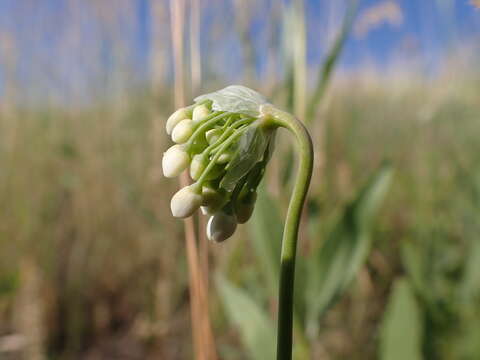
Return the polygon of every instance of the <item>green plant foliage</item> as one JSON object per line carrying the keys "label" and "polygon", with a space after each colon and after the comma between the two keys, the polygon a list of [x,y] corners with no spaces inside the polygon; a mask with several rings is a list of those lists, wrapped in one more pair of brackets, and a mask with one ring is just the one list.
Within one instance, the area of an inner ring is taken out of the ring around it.
{"label": "green plant foliage", "polygon": [[220,275],[216,277],[216,284],[227,316],[230,322],[236,325],[244,344],[250,355],[249,358],[255,360],[275,359],[275,336],[273,331],[274,325],[268,316],[256,302],[243,290],[235,286],[225,278]]}
{"label": "green plant foliage", "polygon": [[343,20],[342,28],[336,38],[333,45],[328,53],[320,71],[316,86],[308,105],[306,120],[307,123],[313,121],[319,106],[324,96],[334,70],[346,41],[350,35],[358,9],[359,0],[351,0],[345,16]]}
{"label": "green plant foliage", "polygon": [[469,253],[467,259],[466,258],[465,270],[461,286],[462,294],[466,299],[473,300],[479,297],[480,293],[480,241],[475,240],[469,245],[471,245]]}
{"label": "green plant foliage", "polygon": [[425,265],[423,261],[424,257],[422,255],[421,249],[411,241],[406,241],[402,244],[401,251],[401,255],[404,266],[409,276],[412,285],[417,292],[422,295],[427,296],[429,295],[423,291],[427,288],[425,285],[426,280],[425,277]]}
{"label": "green plant foliage", "polygon": [[279,209],[277,204],[266,191],[260,191],[257,200],[254,213],[250,222],[251,242],[256,255],[256,259],[262,268],[262,273],[266,276],[265,282],[269,288],[271,297],[276,296],[277,292],[277,287],[279,275],[279,268],[278,263],[280,256],[283,224],[281,218]]}
{"label": "green plant foliage", "polygon": [[421,353],[423,332],[422,313],[411,286],[406,278],[402,278],[395,281],[388,303],[381,328],[380,341],[380,360],[419,360],[423,358]]}
{"label": "green plant foliage", "polygon": [[0,276],[0,297],[9,295],[15,292],[18,287],[19,283],[18,274],[19,273],[13,272],[9,273],[6,273]]}
{"label": "green plant foliage", "polygon": [[346,207],[338,222],[327,236],[322,246],[313,254],[309,265],[306,294],[309,335],[314,336],[318,327],[318,321],[335,299],[343,293],[367,258],[371,245],[371,226],[391,182],[392,174],[392,168],[385,163],[377,172],[360,192],[353,202]]}

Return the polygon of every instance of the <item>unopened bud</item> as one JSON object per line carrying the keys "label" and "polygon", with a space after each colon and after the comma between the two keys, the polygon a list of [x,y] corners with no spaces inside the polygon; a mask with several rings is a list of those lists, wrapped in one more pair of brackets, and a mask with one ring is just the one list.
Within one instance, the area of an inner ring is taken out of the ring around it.
{"label": "unopened bud", "polygon": [[228,200],[228,198],[225,192],[219,189],[215,189],[208,186],[204,186],[202,190],[202,198],[203,196],[202,206],[201,210],[204,215],[208,214],[212,214],[217,212],[225,205]]}
{"label": "unopened bud", "polygon": [[174,142],[179,144],[184,143],[189,139],[193,132],[194,128],[194,124],[192,120],[186,119],[181,121],[180,121],[174,128],[172,132],[172,139]]}
{"label": "unopened bud", "polygon": [[174,217],[181,218],[185,218],[191,216],[200,206],[202,202],[202,195],[200,194],[191,185],[185,187],[181,189],[172,197],[171,202],[171,211]]}
{"label": "unopened bud", "polygon": [[197,106],[196,106],[193,111],[192,120],[195,122],[199,122],[210,114],[210,111],[206,105],[202,104]]}
{"label": "unopened bud", "polygon": [[223,211],[217,213],[210,218],[207,224],[207,236],[209,240],[217,242],[222,242],[227,239],[233,235],[235,231],[237,226],[237,222],[234,216],[227,214]]}
{"label": "unopened bud", "polygon": [[244,196],[238,199],[235,205],[235,211],[237,218],[238,223],[241,224],[246,223],[251,217],[253,213],[254,209],[255,202],[258,194],[254,191],[250,191]]}
{"label": "unopened bud", "polygon": [[210,145],[216,142],[220,137],[222,133],[222,130],[220,129],[209,129],[205,134],[206,139],[208,143]]}
{"label": "unopened bud", "polygon": [[187,110],[185,108],[181,108],[176,111],[167,119],[166,126],[166,131],[168,135],[170,135],[175,127],[178,123],[185,119],[188,119],[189,117]]}
{"label": "unopened bud", "polygon": [[170,178],[178,176],[179,174],[187,168],[190,162],[190,158],[188,154],[181,145],[174,145],[167,150],[163,155],[162,162],[162,167],[164,176]]}
{"label": "unopened bud", "polygon": [[228,152],[225,152],[220,155],[219,156],[216,162],[218,164],[224,164],[228,163],[231,159],[232,158],[232,154]]}

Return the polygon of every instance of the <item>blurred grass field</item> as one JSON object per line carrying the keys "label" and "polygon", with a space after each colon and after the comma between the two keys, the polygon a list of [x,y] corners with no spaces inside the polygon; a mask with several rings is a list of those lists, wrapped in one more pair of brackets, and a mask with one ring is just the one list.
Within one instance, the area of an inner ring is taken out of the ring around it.
{"label": "blurred grass field", "polygon": [[[161,71],[149,84],[128,82],[129,64],[123,57],[124,38],[110,38],[120,57],[95,99],[61,102],[46,98],[26,101],[25,86],[17,72],[14,49],[23,39],[8,35],[10,47],[2,47],[0,111],[0,359],[193,359],[188,288],[188,275],[181,222],[174,220],[169,211],[170,197],[178,185],[162,177],[160,161],[169,141],[163,131],[164,121],[174,109],[169,60],[170,45],[160,46],[150,55]],[[337,71],[310,127],[316,148],[316,164],[304,225],[305,242],[300,244],[300,262],[320,246],[345,208],[386,159],[394,170],[392,183],[371,228],[372,249],[344,295],[321,317],[319,335],[308,339],[308,354],[311,359],[475,359],[479,357],[480,248],[479,244],[480,182],[480,123],[480,73],[478,68],[456,58],[443,62],[435,76],[423,76],[399,63],[386,72],[366,68],[355,72]],[[220,274],[242,288],[273,317],[275,304],[264,288],[266,275],[254,243],[262,240],[251,226],[245,226],[225,244],[210,246],[211,279]],[[242,337],[242,329],[232,324],[215,281],[210,282],[210,309],[217,348],[221,359],[245,359],[251,356]],[[244,82],[264,93],[280,107],[306,109],[300,98],[310,96],[314,89],[307,85],[292,104],[289,94],[292,86],[275,72],[265,79],[246,78]],[[282,136],[265,183],[281,214],[285,214],[287,199],[282,181],[288,149]],[[123,1],[118,23],[108,17],[100,21],[106,38],[120,28],[127,29],[128,4]],[[228,78],[205,71],[201,92],[225,86]],[[168,2],[162,2],[157,13],[158,21],[168,18]],[[297,58],[294,82],[302,84],[297,66],[307,66]],[[160,42],[170,38],[157,29]],[[95,43],[91,53],[103,47]],[[116,96],[107,96],[112,86]],[[250,56],[247,37],[246,59]],[[243,31],[241,21],[235,31]]]}

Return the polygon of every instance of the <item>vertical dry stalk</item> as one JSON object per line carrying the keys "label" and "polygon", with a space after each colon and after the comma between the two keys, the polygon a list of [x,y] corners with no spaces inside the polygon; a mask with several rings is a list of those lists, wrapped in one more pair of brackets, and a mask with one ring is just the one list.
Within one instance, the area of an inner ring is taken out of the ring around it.
{"label": "vertical dry stalk", "polygon": [[[168,17],[164,13],[165,11],[163,2],[156,0],[152,0],[150,3],[150,15],[152,19],[151,29],[152,33],[150,48],[151,48],[151,58],[150,62],[151,72],[151,89],[156,99],[159,94],[161,89],[161,85],[165,78],[165,71],[168,65],[166,60],[167,52],[165,43],[168,39],[165,38],[165,23]],[[155,106],[154,110],[156,110]]]}
{"label": "vertical dry stalk", "polygon": [[234,23],[239,39],[242,49],[243,62],[245,78],[246,78],[248,82],[253,82],[255,78],[255,65],[256,53],[250,33],[250,25],[252,1],[238,0],[234,0],[235,14],[235,23]]}
{"label": "vertical dry stalk", "polygon": [[190,17],[190,55],[191,75],[191,79],[192,93],[196,93],[199,89],[202,77],[201,66],[201,54],[200,31],[201,31],[200,24],[201,15],[200,14],[200,0],[191,0]]}
{"label": "vertical dry stalk", "polygon": [[[151,104],[151,114],[153,130],[152,133],[152,148],[154,163],[154,168],[152,172],[154,183],[158,185],[158,180],[161,176],[161,170],[157,165],[162,156],[163,150],[165,145],[163,139],[159,135],[165,127],[163,116],[159,112],[157,102],[160,96],[162,80],[164,80],[164,70],[166,63],[165,39],[165,22],[169,14],[165,14],[164,3],[158,0],[152,0],[150,3],[150,16],[152,17],[151,28],[152,34],[150,47],[152,49],[149,62],[151,71],[151,90],[153,100]],[[172,243],[167,241],[164,245],[164,250],[158,254],[158,261],[159,273],[164,275],[156,278],[155,291],[155,321],[160,324],[166,324],[167,328],[170,323],[170,315],[172,312],[172,305],[170,300],[174,283],[171,275],[175,266],[175,262],[171,255],[172,252],[176,246],[172,246]],[[173,225],[168,221],[166,231],[168,233],[174,233]],[[168,201],[161,205],[168,207]],[[160,212],[157,216],[161,218],[162,214]],[[163,208],[159,204],[158,209]],[[164,329],[160,329],[161,334]]]}
{"label": "vertical dry stalk", "polygon": [[[183,37],[183,24],[185,8],[184,4],[184,0],[170,0],[171,22],[171,34],[174,60],[173,64],[174,72],[174,99],[175,109],[184,106],[185,102],[184,86]],[[198,298],[196,294],[195,278],[198,271],[193,261],[196,257],[196,238],[193,219],[189,218],[184,221],[185,238],[188,264],[189,263],[190,299],[192,326],[192,333],[195,357],[197,359],[202,359],[199,333],[196,328],[198,325]],[[185,174],[180,177],[180,186],[182,187],[189,182]]]}
{"label": "vertical dry stalk", "polygon": [[[210,360],[216,358],[213,348],[213,337],[209,320],[208,311],[208,303],[206,299],[206,291],[204,277],[198,259],[199,259],[196,241],[195,226],[193,218],[185,219],[185,236],[187,256],[189,267],[190,297],[192,324],[192,335],[194,344],[195,358],[199,360]],[[183,50],[184,44],[184,28],[185,6],[184,0],[171,0],[170,4],[171,14],[171,33],[172,39],[174,60],[175,98],[175,107],[178,108],[185,105],[184,73],[184,54]],[[180,180],[180,185],[183,187],[189,184],[188,174],[184,173]]]}
{"label": "vertical dry stalk", "polygon": [[184,0],[170,0],[171,6],[170,5],[171,14],[171,33],[173,48],[173,53],[174,61],[173,65],[174,69],[174,85],[175,107],[178,108],[184,106],[185,102],[184,77],[184,64],[183,59],[184,53],[183,49],[184,35],[184,19],[185,11]]}
{"label": "vertical dry stalk", "polygon": [[[191,0],[190,15],[190,60],[191,82],[191,91],[194,96],[199,92],[202,77],[201,68],[200,28],[200,21],[201,17],[200,12],[200,0]],[[204,229],[206,228],[206,224],[205,217],[201,216],[200,215],[198,225],[199,249],[200,265],[204,278],[204,282],[206,289],[206,301],[208,305],[208,290],[209,286],[208,279],[208,243]]]}
{"label": "vertical dry stalk", "polygon": [[[200,306],[202,344],[207,360],[213,360],[217,358],[215,344],[209,314],[209,251],[208,240],[204,229],[206,229],[206,218],[200,215],[198,223],[199,249],[199,262],[198,266],[200,274],[198,286]],[[199,91],[202,77],[201,64],[201,28],[200,24],[201,14],[201,7],[200,0],[191,0],[190,17],[190,55],[191,77],[191,88],[193,95]]]}
{"label": "vertical dry stalk", "polygon": [[293,56],[294,68],[294,113],[301,119],[305,119],[306,103],[307,77],[306,50],[306,37],[304,4],[303,0],[296,0],[294,4],[294,20],[295,40],[293,46],[294,52]]}
{"label": "vertical dry stalk", "polygon": [[13,109],[15,103],[16,83],[14,75],[16,73],[17,55],[17,51],[13,37],[9,32],[0,32],[0,66],[3,70],[2,74],[3,78],[3,95],[1,100],[0,98],[0,110],[6,115],[12,115]]}
{"label": "vertical dry stalk", "polygon": [[[190,17],[190,59],[191,81],[191,92],[195,95],[199,92],[202,75],[201,70],[200,30],[200,0],[191,0]],[[199,246],[200,264],[204,277],[204,282],[207,290],[208,288],[208,244],[205,231],[206,225],[205,217],[200,216],[198,226]],[[208,290],[207,293],[207,302],[208,304]]]}
{"label": "vertical dry stalk", "polygon": [[25,337],[26,343],[22,353],[22,358],[33,360],[40,360],[45,359],[44,350],[44,343],[46,332],[44,328],[45,321],[44,316],[44,305],[42,301],[41,290],[41,279],[39,275],[39,270],[32,259],[27,258],[21,261],[20,267],[21,285],[18,294],[15,313],[18,314],[16,320],[16,324],[18,332]]}

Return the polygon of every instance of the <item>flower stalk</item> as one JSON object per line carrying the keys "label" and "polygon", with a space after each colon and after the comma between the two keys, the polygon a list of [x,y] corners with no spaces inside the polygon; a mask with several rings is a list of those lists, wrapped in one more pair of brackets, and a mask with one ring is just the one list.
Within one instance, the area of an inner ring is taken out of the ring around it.
{"label": "flower stalk", "polygon": [[261,110],[266,116],[270,116],[276,125],[284,128],[291,132],[295,137],[297,143],[299,154],[299,164],[298,171],[289,205],[283,234],[280,269],[279,292],[278,326],[277,333],[277,360],[290,360],[292,356],[293,320],[294,282],[297,242],[302,210],[308,190],[313,170],[313,147],[310,135],[302,123],[293,116],[285,112],[276,109],[266,104]]}

